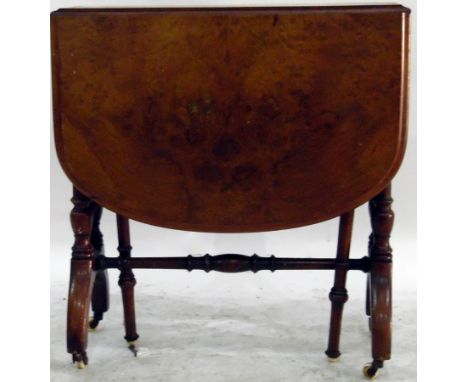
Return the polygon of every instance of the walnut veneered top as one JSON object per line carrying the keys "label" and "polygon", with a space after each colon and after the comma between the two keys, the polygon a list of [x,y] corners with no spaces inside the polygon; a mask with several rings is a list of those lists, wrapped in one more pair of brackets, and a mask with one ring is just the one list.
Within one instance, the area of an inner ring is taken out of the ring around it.
{"label": "walnut veneered top", "polygon": [[354,7],[174,9],[74,9],[60,10],[51,14],[55,138],[58,155],[65,172],[78,189],[101,205],[127,217],[154,225],[194,231],[227,232],[265,231],[307,225],[335,217],[364,203],[387,185],[398,170],[405,149],[406,125],[408,37],[408,9],[398,6]]}

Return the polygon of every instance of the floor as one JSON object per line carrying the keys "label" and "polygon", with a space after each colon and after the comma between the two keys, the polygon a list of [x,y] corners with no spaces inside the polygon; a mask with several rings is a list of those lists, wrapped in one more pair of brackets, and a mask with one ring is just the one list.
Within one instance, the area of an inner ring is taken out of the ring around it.
{"label": "floor", "polygon": [[[303,272],[297,272],[294,278],[276,277],[264,273],[260,281],[252,281],[254,276],[245,274],[237,275],[187,273],[186,282],[170,281],[176,271],[152,271],[152,276],[137,274],[137,320],[140,337],[138,357],[134,357],[123,340],[122,309],[115,273],[111,278],[112,289],[110,310],[97,330],[89,333],[89,365],[84,371],[74,368],[65,348],[65,328],[67,283],[65,275],[51,285],[51,381],[69,382],[76,381],[189,381],[193,382],[288,381],[303,382],[347,381],[362,381],[361,367],[370,360],[370,340],[364,308],[363,292],[352,295],[345,308],[341,348],[342,356],[337,363],[329,363],[324,353],[326,347],[329,315],[328,288],[294,288],[294,282],[299,284],[312,276]],[[410,291],[397,291],[394,301],[394,321],[393,358],[380,373],[379,381],[416,381],[416,295]],[[228,277],[227,287],[220,283],[218,277]],[[199,277],[209,277],[205,284],[197,283]],[[232,277],[241,278],[232,284]]]}

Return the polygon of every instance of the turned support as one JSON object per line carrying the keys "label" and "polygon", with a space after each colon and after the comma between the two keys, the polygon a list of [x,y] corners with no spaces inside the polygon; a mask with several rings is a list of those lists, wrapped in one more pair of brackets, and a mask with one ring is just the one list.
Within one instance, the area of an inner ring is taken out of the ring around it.
{"label": "turned support", "polygon": [[[96,274],[92,296],[92,303],[93,317],[89,323],[90,329],[95,329],[103,318],[104,313],[108,311],[109,307],[109,290],[107,270],[98,270]],[[96,205],[94,212],[93,228],[91,234],[91,240],[96,256],[104,256],[104,247],[103,236],[100,230],[100,223],[103,210],[101,206]]]}
{"label": "turned support", "polygon": [[119,267],[120,271],[119,282],[119,286],[121,287],[124,312],[125,334],[125,338],[129,344],[134,349],[133,342],[137,340],[139,336],[136,330],[135,305],[134,296],[134,289],[136,282],[132,269],[128,261],[131,256],[131,250],[129,220],[121,215],[117,215],[117,223],[119,244],[118,248],[119,254]]}
{"label": "turned support", "polygon": [[88,315],[95,273],[93,270],[93,261],[95,255],[91,237],[93,226],[93,219],[96,206],[90,199],[74,188],[72,202],[75,205],[71,212],[71,224],[74,234],[75,240],[72,249],[72,254],[69,293],[67,317],[67,351],[72,354],[73,362],[77,362],[79,368],[84,367],[88,362],[86,353],[88,328]]}
{"label": "turned support", "polygon": [[338,244],[336,260],[336,268],[334,281],[334,285],[330,292],[329,297],[332,306],[331,311],[329,338],[328,347],[326,353],[330,360],[336,360],[340,355],[339,346],[343,308],[345,303],[348,299],[348,295],[346,287],[346,279],[348,268],[346,265],[348,262],[350,250],[354,211],[344,214],[340,218]]}
{"label": "turned support", "polygon": [[391,359],[391,330],[392,308],[392,249],[389,242],[394,220],[394,213],[391,207],[393,200],[391,196],[391,188],[390,185],[369,202],[369,208],[371,220],[372,230],[369,246],[369,254],[371,262],[369,280],[368,306],[367,308],[370,314],[370,324],[372,336],[372,355],[374,360],[372,365],[368,370],[372,372],[379,368],[383,367],[383,361]]}
{"label": "turned support", "polygon": [[[370,331],[371,329],[371,309],[370,294],[371,290],[370,285],[370,272],[367,274],[366,285],[365,307],[365,312],[368,317],[368,325]],[[371,252],[373,244],[373,234],[372,232],[369,236],[368,243],[368,254],[370,260],[370,258]]]}
{"label": "turned support", "polygon": [[129,266],[133,269],[164,269],[201,270],[208,272],[215,271],[227,273],[237,273],[250,271],[255,273],[262,270],[269,270],[273,272],[280,270],[334,270],[340,267],[349,270],[359,270],[364,272],[368,272],[370,268],[370,262],[368,257],[364,257],[360,259],[351,259],[343,260],[338,262],[335,258],[281,258],[273,256],[263,257],[257,255],[249,256],[237,254],[233,254],[211,255],[207,254],[203,256],[171,257],[149,257],[127,258],[124,260],[120,258],[102,257],[97,260],[96,265],[98,269],[120,269],[125,265]]}

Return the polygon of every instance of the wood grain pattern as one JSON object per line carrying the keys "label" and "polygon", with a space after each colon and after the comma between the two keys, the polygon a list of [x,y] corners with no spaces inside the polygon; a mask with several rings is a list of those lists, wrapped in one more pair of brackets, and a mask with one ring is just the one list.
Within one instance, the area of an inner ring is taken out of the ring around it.
{"label": "wood grain pattern", "polygon": [[54,92],[54,112],[56,147],[64,171],[79,190],[100,205],[128,218],[159,226],[195,231],[228,232],[264,231],[312,224],[338,216],[369,200],[386,186],[397,171],[403,156],[406,140],[407,59],[408,17],[406,8],[396,6],[375,7],[133,10],[64,10],[51,13]]}

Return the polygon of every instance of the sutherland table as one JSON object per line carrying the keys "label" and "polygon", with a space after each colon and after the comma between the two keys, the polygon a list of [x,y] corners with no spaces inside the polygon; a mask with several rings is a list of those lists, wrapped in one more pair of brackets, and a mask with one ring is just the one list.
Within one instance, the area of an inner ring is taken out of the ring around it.
{"label": "sutherland table", "polygon": [[[389,239],[394,218],[390,186],[403,158],[407,136],[408,8],[392,6],[160,9],[63,9],[51,13],[55,143],[61,165],[74,186],[71,220],[75,241],[72,251],[67,327],[68,351],[80,368],[87,364],[87,331],[96,327],[109,307],[107,269],[119,269],[125,320],[125,338],[133,349],[137,337],[134,302],[134,268],[180,269],[231,272],[270,270],[335,270],[335,280],[329,296],[332,307],[327,356],[332,359],[340,357],[339,342],[343,306],[348,297],[345,285],[347,270],[359,270],[368,274],[366,310],[372,334],[372,363],[363,368],[365,376],[374,377],[391,353],[391,306],[392,254]],[[205,232],[255,232],[277,230],[314,224],[340,216],[337,258],[284,258],[230,254],[178,257],[131,257],[129,219],[167,228]],[[369,201],[372,232],[369,241],[369,255],[360,259],[349,259],[354,208]],[[119,257],[105,257],[99,223],[103,207],[116,213],[119,242]],[[90,305],[95,315],[88,321]]]}

